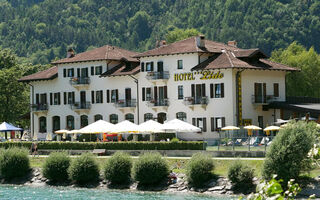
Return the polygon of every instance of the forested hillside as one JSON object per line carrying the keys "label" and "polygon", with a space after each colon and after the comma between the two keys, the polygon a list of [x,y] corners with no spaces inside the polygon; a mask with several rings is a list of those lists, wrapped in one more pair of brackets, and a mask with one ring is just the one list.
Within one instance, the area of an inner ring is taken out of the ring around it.
{"label": "forested hillside", "polygon": [[179,28],[184,29],[193,28],[206,35],[208,39],[224,42],[231,40],[238,40],[238,47],[247,48],[259,47],[270,55],[271,51],[281,48],[287,48],[294,40],[308,48],[314,46],[316,51],[320,52],[320,0],[186,0],[146,0],[142,1],[132,0],[70,0],[66,1],[58,0],[0,0],[0,48],[10,48],[20,57],[24,57],[21,61],[45,64],[56,58],[64,57],[68,46],[73,46],[78,53],[91,48],[109,44],[115,45],[132,50],[141,51],[153,48],[156,40],[165,39],[167,32]]}

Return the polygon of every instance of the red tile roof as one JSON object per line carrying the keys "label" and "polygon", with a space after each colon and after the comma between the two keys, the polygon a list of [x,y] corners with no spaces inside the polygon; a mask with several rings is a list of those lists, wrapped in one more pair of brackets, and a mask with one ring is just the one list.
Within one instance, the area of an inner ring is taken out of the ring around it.
{"label": "red tile roof", "polygon": [[197,65],[190,70],[199,70],[220,69],[234,68],[249,69],[274,70],[294,71],[298,71],[298,69],[294,68],[278,63],[273,62],[262,57],[263,58],[250,59],[252,60],[243,59],[239,58],[235,55],[234,51],[224,51],[220,54],[216,54],[210,58]]}
{"label": "red tile roof", "polygon": [[49,69],[38,72],[27,76],[25,76],[19,79],[19,82],[27,82],[34,81],[47,80],[51,80],[57,77],[58,77],[58,67],[56,66],[54,66],[50,68]]}
{"label": "red tile roof", "polygon": [[131,63],[131,66],[127,67],[125,63],[122,63],[118,65],[107,71],[100,75],[100,77],[116,76],[133,75],[138,74],[136,73],[140,72],[140,67],[139,63]]}
{"label": "red tile roof", "polygon": [[101,60],[120,60],[124,58],[125,59],[129,61],[135,62],[139,61],[135,58],[132,57],[138,53],[130,51],[114,46],[106,45],[105,46],[87,51],[82,53],[77,54],[73,57],[69,58],[66,58],[53,62],[53,64],[71,63],[76,62],[94,61]]}
{"label": "red tile roof", "polygon": [[208,40],[204,40],[206,45],[202,48],[201,48],[197,46],[197,37],[192,37],[187,39],[176,42],[156,48],[136,55],[137,58],[142,57],[150,56],[167,55],[185,53],[218,53],[222,51],[223,49],[234,50],[239,50],[239,48],[227,45],[223,43],[216,42]]}

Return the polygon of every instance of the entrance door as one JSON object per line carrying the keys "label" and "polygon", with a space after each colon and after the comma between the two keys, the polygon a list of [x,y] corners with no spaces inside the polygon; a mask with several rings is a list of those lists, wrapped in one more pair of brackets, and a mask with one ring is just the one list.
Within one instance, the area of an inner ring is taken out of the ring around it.
{"label": "entrance door", "polygon": [[125,91],[125,101],[128,107],[131,103],[131,88],[126,88]]}
{"label": "entrance door", "polygon": [[162,124],[166,121],[166,113],[158,113],[157,118],[158,122]]}
{"label": "entrance door", "polygon": [[80,104],[81,108],[85,108],[86,102],[86,92],[85,91],[81,91],[80,94]]}

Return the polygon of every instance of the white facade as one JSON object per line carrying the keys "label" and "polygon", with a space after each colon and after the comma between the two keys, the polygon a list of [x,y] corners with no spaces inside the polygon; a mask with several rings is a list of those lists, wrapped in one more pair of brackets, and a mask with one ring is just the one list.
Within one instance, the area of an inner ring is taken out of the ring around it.
{"label": "white facade", "polygon": [[[126,87],[131,89],[131,99],[137,100],[137,86],[133,78],[129,76],[99,77],[99,75],[91,75],[91,67],[102,66],[102,73],[117,65],[119,61],[93,61],[63,64],[58,64],[58,77],[52,80],[31,82],[33,92],[30,101],[34,105],[36,101],[36,95],[46,93],[46,102],[49,106],[47,110],[32,111],[31,130],[41,138],[45,138],[46,133],[54,133],[53,116],[58,116],[60,120],[58,129],[70,129],[67,123],[67,116],[74,116],[74,129],[81,129],[81,116],[87,116],[89,124],[95,121],[95,115],[101,115],[103,120],[110,121],[110,115],[116,114],[119,122],[124,120],[126,114],[132,114],[136,124],[139,109],[139,123],[144,122],[146,113],[151,113],[153,118],[160,121],[164,114],[167,121],[176,118],[178,113],[185,113],[187,122],[192,123],[204,129],[202,133],[185,134],[185,139],[192,139],[197,140],[214,138],[218,137],[215,130],[225,125],[237,125],[237,103],[236,74],[240,69],[224,69],[209,71],[214,74],[219,74],[211,79],[200,79],[204,76],[203,72],[190,71],[193,67],[199,64],[199,53],[194,53],[160,56],[142,57],[139,62],[144,64],[144,70],[133,76],[138,80],[139,106],[132,105],[119,107],[111,101],[111,90],[118,90],[118,101],[126,98],[125,93]],[[255,91],[255,83],[261,83],[262,89],[267,88],[264,94],[274,96],[274,83],[278,84],[279,100],[285,101],[285,71],[253,70],[246,69],[241,72],[242,119],[250,119],[253,124],[263,126],[270,125],[275,119],[280,117],[280,110],[270,110],[264,111],[262,105],[266,102],[252,102]],[[75,85],[70,84],[71,77],[64,77],[64,69],[68,74],[68,69],[74,69],[73,77],[76,77],[77,69],[88,68],[89,84]],[[64,93],[74,92],[74,102],[80,102],[80,91],[85,91],[85,101],[90,102],[92,107],[85,109],[72,109],[71,105],[64,102]],[[152,79],[146,70],[147,62],[153,62],[153,71],[157,72],[158,68],[157,64],[160,60],[163,64],[163,71],[169,73],[169,77]],[[96,103],[96,91],[102,91],[102,103]],[[60,105],[54,105],[54,93],[60,93]],[[46,129],[40,129],[40,117],[45,117]],[[178,86],[183,86],[183,96],[178,97]],[[178,69],[178,60],[182,60],[182,69]],[[207,55],[202,54],[200,61],[205,60]],[[94,95],[95,103],[92,103],[92,91],[95,91]],[[201,96],[200,100],[196,102],[195,96]],[[159,103],[154,97],[164,100]],[[151,92],[149,97],[146,93],[147,89]],[[185,80],[176,80],[179,76]],[[51,92],[53,101],[49,99]],[[216,87],[221,87],[219,88],[216,95]],[[223,84],[223,86],[216,86],[218,84]],[[191,91],[194,86],[194,92]]]}

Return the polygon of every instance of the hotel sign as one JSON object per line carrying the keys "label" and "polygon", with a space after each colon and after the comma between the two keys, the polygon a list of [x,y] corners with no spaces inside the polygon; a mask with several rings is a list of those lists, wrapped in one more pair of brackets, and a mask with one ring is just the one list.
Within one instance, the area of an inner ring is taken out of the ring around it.
{"label": "hotel sign", "polygon": [[218,72],[210,71],[202,71],[200,72],[193,72],[179,73],[175,73],[174,76],[174,81],[186,81],[195,80],[197,76],[201,75],[200,76],[200,80],[220,79],[222,79],[224,76],[224,74],[219,71]]}

